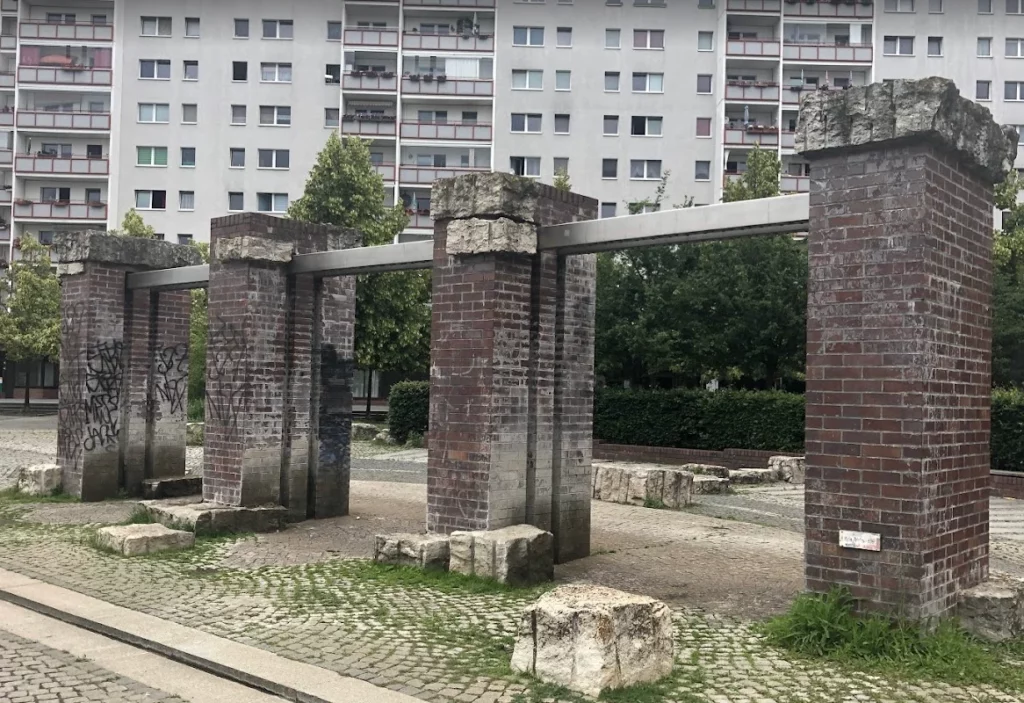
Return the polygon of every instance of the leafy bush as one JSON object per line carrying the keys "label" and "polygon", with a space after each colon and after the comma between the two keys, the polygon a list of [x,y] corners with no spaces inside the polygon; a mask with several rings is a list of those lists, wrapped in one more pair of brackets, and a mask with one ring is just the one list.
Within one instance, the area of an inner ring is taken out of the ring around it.
{"label": "leafy bush", "polygon": [[421,381],[407,381],[394,384],[389,392],[388,426],[392,439],[399,444],[406,444],[411,434],[424,435],[428,429],[429,413],[429,382]]}
{"label": "leafy bush", "polygon": [[997,470],[1024,471],[1024,391],[1017,389],[1011,390],[996,390],[993,394],[991,420],[991,468]]}

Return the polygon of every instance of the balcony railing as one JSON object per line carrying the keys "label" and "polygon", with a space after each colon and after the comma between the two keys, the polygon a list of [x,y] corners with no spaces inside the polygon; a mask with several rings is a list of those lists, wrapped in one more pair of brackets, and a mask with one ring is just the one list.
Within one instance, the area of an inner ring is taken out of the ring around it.
{"label": "balcony railing", "polygon": [[79,130],[88,131],[109,131],[111,127],[111,114],[107,112],[68,112],[20,110],[17,111],[17,127],[31,129]]}
{"label": "balcony railing", "polygon": [[400,182],[404,184],[418,184],[429,185],[438,179],[455,177],[469,173],[473,173],[488,170],[487,168],[453,167],[430,167],[410,166],[402,165],[399,174]]}
{"label": "balcony railing", "polygon": [[29,155],[19,154],[15,160],[15,169],[19,173],[89,176],[109,176],[109,159],[101,158],[71,157]]}
{"label": "balcony railing", "polygon": [[15,51],[17,46],[17,37],[13,35],[0,35],[0,51]]}
{"label": "balcony railing", "polygon": [[395,28],[346,28],[344,32],[344,45],[349,46],[372,46],[398,48],[399,43],[399,30]]}
{"label": "balcony railing", "polygon": [[351,116],[345,116],[342,121],[342,133],[366,136],[381,136],[394,137],[396,134],[396,123],[394,115],[385,120],[361,119]]}
{"label": "balcony railing", "polygon": [[761,83],[753,84],[742,82],[731,82],[726,85],[725,100],[738,100],[754,102],[778,102],[780,95],[780,89],[778,83]]}
{"label": "balcony railing", "polygon": [[468,97],[489,97],[493,95],[493,80],[465,79],[453,79],[442,76],[419,76],[414,74],[403,77],[402,84],[403,93],[426,95],[457,96]]}
{"label": "balcony railing", "polygon": [[806,176],[799,176],[783,174],[780,180],[780,191],[784,193],[805,193],[810,191],[810,177]]}
{"label": "balcony railing", "polygon": [[347,73],[342,76],[342,87],[346,90],[354,90],[378,92],[397,92],[398,88],[398,79],[394,74],[389,77],[384,77],[380,75],[371,76],[361,75],[357,73]]}
{"label": "balcony railing", "polygon": [[404,139],[413,139],[491,142],[493,130],[491,124],[467,123],[454,122],[448,123],[402,122],[400,135]]}
{"label": "balcony railing", "polygon": [[406,0],[404,5],[409,6],[430,7],[459,8],[495,8],[495,0]]}
{"label": "balcony railing", "polygon": [[0,72],[0,89],[14,89],[15,85],[15,76],[14,72]]}
{"label": "balcony railing", "polygon": [[823,90],[840,91],[844,89],[840,87],[831,87],[827,88],[810,85],[802,86],[789,86],[783,89],[782,94],[782,100],[783,104],[788,105],[798,106],[804,95],[808,93]]}
{"label": "balcony railing", "polygon": [[731,146],[778,146],[780,133],[778,127],[744,127],[726,127],[724,143]]}
{"label": "balcony railing", "polygon": [[781,11],[782,0],[727,0],[727,11],[748,12],[756,12],[777,13]]}
{"label": "balcony railing", "polygon": [[18,12],[18,0],[0,0],[0,11],[7,13],[11,12],[16,13]]}
{"label": "balcony railing", "polygon": [[842,4],[835,2],[817,2],[813,3],[801,2],[786,2],[784,6],[784,14],[788,16],[819,17],[873,18],[873,3],[867,3],[857,0],[857,2],[847,2]]}
{"label": "balcony railing", "polygon": [[72,24],[23,21],[19,24],[21,40],[93,41],[109,42],[114,40],[114,27],[109,24],[96,24],[86,23]]}
{"label": "balcony railing", "polygon": [[781,41],[777,39],[753,40],[728,39],[726,53],[731,56],[764,57],[779,57],[781,49]]}
{"label": "balcony railing", "polygon": [[873,56],[873,48],[871,44],[829,43],[800,43],[787,40],[784,46],[783,59],[793,61],[819,61],[857,63],[871,63]]}
{"label": "balcony railing", "polygon": [[790,131],[781,131],[781,144],[782,148],[786,148],[791,149],[795,148],[796,132]]}
{"label": "balcony railing", "polygon": [[12,191],[9,186],[4,188],[0,188],[0,205],[10,206],[12,202]]}
{"label": "balcony railing", "polygon": [[102,202],[75,202],[69,201],[35,202],[24,200],[15,200],[13,207],[13,217],[21,219],[50,220],[74,220],[105,221],[107,217],[107,205]]}
{"label": "balcony railing", "polygon": [[9,149],[0,149],[0,165],[5,166],[9,166],[13,164],[13,150]]}
{"label": "balcony railing", "polygon": [[73,85],[111,86],[112,82],[112,68],[59,68],[43,66],[29,66],[23,65],[18,67],[18,81],[26,83]]}
{"label": "balcony railing", "polygon": [[481,52],[494,52],[494,35],[445,35],[406,33],[403,36],[403,48],[409,50],[454,51]]}
{"label": "balcony railing", "polygon": [[396,169],[396,165],[393,163],[378,163],[374,165],[374,170],[382,177],[385,182],[392,183],[395,181]]}
{"label": "balcony railing", "polygon": [[10,127],[14,126],[15,120],[15,113],[13,109],[9,108],[4,108],[0,113],[0,127]]}
{"label": "balcony railing", "polygon": [[408,224],[408,228],[423,229],[429,229],[433,231],[434,223],[430,216],[429,211],[413,211],[407,210],[407,214],[409,219]]}

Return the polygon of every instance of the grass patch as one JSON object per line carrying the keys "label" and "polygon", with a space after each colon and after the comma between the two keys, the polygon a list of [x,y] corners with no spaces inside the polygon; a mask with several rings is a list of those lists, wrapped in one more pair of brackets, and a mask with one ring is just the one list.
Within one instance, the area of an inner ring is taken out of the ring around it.
{"label": "grass patch", "polygon": [[371,561],[359,560],[352,562],[347,574],[351,578],[374,582],[386,586],[421,588],[430,588],[445,593],[484,594],[509,593],[526,596],[539,595],[551,589],[554,584],[544,584],[536,586],[521,587],[505,584],[492,580],[448,571],[434,570],[426,570],[410,567],[379,564]]}
{"label": "grass patch", "polygon": [[188,402],[187,415],[187,422],[203,422],[205,418],[205,397],[190,397]]}
{"label": "grass patch", "polygon": [[643,507],[647,508],[656,509],[665,509],[665,503],[660,499],[656,498],[647,497],[644,502]]}
{"label": "grass patch", "polygon": [[991,685],[1003,690],[1024,691],[1024,669],[1006,664],[1005,657],[1010,649],[986,645],[965,632],[953,621],[942,621],[933,631],[925,631],[917,623],[874,615],[859,616],[854,612],[855,600],[847,589],[836,588],[824,595],[805,594],[798,597],[787,614],[773,619],[759,627],[769,643],[807,657],[822,658],[864,670],[872,670],[911,678],[936,680],[957,684]]}
{"label": "grass patch", "polygon": [[150,512],[141,507],[136,507],[130,516],[120,524],[124,525],[143,524],[154,524],[157,522]]}
{"label": "grass patch", "polygon": [[63,492],[59,489],[55,489],[48,495],[31,495],[23,493],[16,487],[0,491],[0,502],[7,503],[70,503],[79,502],[79,498]]}

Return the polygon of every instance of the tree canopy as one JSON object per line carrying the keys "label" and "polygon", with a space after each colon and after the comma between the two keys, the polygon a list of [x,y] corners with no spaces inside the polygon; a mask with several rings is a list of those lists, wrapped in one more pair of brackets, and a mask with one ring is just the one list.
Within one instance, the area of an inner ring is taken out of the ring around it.
{"label": "tree canopy", "polygon": [[1024,386],[1024,205],[1018,204],[1018,194],[1023,184],[1016,171],[1011,171],[1007,179],[995,189],[996,207],[1003,211],[1001,227],[996,230],[994,239],[993,336],[992,364],[993,384],[998,387]]}
{"label": "tree canopy", "polygon": [[120,228],[112,232],[121,236],[145,238],[154,238],[156,233],[153,227],[146,224],[141,215],[133,208],[127,211],[122,221]]}

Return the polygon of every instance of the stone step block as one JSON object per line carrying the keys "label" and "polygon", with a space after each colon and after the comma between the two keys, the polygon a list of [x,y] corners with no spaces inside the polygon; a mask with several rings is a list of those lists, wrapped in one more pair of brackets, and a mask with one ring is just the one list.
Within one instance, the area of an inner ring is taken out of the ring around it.
{"label": "stone step block", "polygon": [[695,495],[722,494],[728,493],[730,486],[730,482],[728,478],[720,478],[712,476],[695,476],[692,488]]}
{"label": "stone step block", "polygon": [[706,464],[685,464],[676,468],[690,472],[696,475],[705,475],[723,478],[729,478],[729,469],[725,466]]}
{"label": "stone step block", "polygon": [[49,496],[59,492],[62,486],[62,473],[60,467],[56,464],[40,464],[22,468],[18,484],[19,493],[30,496]]}
{"label": "stone step block", "polygon": [[285,528],[287,517],[287,509],[282,506],[267,506],[251,508],[224,505],[190,498],[181,498],[155,501],[140,501],[139,506],[147,511],[157,522],[176,529],[184,529],[197,534],[263,532],[278,531]]}
{"label": "stone step block", "polygon": [[729,471],[729,479],[732,484],[737,485],[750,485],[772,483],[778,481],[778,477],[775,469],[759,468],[742,468]]}
{"label": "stone step block", "polygon": [[593,498],[602,501],[642,506],[656,505],[678,510],[691,504],[694,475],[675,466],[610,462],[595,462],[592,474]]}
{"label": "stone step block", "polygon": [[776,472],[779,480],[794,483],[804,484],[805,476],[805,457],[779,456],[769,457],[768,468]]}
{"label": "stone step block", "polygon": [[426,569],[448,570],[450,549],[448,536],[429,534],[397,533],[376,535],[374,547],[374,561],[383,564],[408,566]]}
{"label": "stone step block", "polygon": [[543,681],[596,697],[604,691],[657,681],[671,673],[674,659],[673,630],[670,609],[662,602],[600,586],[575,584],[560,587],[544,595],[521,615],[511,666],[513,670],[533,675]]}
{"label": "stone step block", "polygon": [[1024,580],[1003,576],[993,575],[989,580],[969,589],[960,592],[957,612],[957,616],[962,627],[969,632],[979,638],[991,642],[1003,642],[1024,636]]}
{"label": "stone step block", "polygon": [[456,531],[449,536],[450,550],[449,570],[514,585],[530,585],[554,580],[554,543],[552,534],[529,525],[517,525],[496,530],[482,531]]}
{"label": "stone step block", "polygon": [[161,524],[134,524],[128,525],[105,527],[97,531],[97,541],[99,545],[126,556],[134,556],[170,550],[190,549],[194,545],[195,535],[191,532],[171,529]]}
{"label": "stone step block", "polygon": [[142,482],[143,499],[152,500],[202,495],[202,476],[181,476],[172,478],[152,479],[147,479]]}

